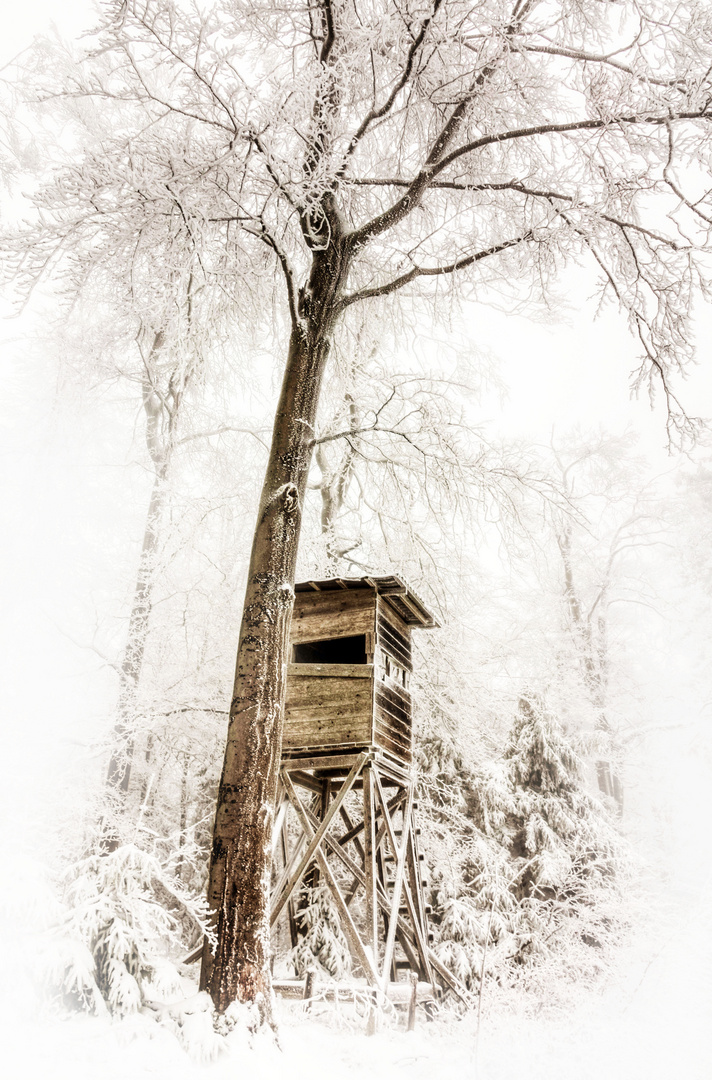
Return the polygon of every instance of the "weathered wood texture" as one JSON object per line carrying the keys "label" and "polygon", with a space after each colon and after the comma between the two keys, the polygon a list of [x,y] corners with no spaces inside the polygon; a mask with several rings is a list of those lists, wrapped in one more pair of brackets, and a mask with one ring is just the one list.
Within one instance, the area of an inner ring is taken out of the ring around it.
{"label": "weathered wood texture", "polygon": [[368,747],[372,746],[374,681],[372,665],[294,665],[288,667],[283,744],[283,753],[347,746]]}
{"label": "weathered wood texture", "polygon": [[369,590],[353,591],[296,593],[291,629],[291,644],[364,634],[375,634],[375,594]]}
{"label": "weathered wood texture", "polygon": [[411,629],[383,597],[378,596],[376,609],[377,645],[387,654],[393,658],[398,665],[412,673]]}
{"label": "weathered wood texture", "polygon": [[291,632],[292,645],[364,634],[373,652],[374,664],[290,664],[288,668],[285,724],[283,740],[284,753],[290,756],[341,747],[366,747],[380,750],[406,767],[412,762],[412,702],[406,684],[412,671],[411,628],[384,597],[371,590],[297,593]]}
{"label": "weathered wood texture", "polygon": [[398,687],[389,680],[383,681],[378,680],[375,685],[374,722],[374,743],[402,762],[409,764],[412,758],[412,711],[410,694],[403,687]]}

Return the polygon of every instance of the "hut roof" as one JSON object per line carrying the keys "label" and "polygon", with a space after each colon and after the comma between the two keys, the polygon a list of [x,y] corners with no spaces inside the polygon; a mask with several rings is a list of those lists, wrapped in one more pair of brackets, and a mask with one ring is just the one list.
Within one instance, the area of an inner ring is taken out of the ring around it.
{"label": "hut roof", "polygon": [[295,583],[295,592],[326,592],[342,590],[358,590],[369,589],[384,597],[406,623],[426,628],[434,628],[440,625],[414,591],[399,577],[394,575],[354,578],[334,578],[322,580],[311,580]]}

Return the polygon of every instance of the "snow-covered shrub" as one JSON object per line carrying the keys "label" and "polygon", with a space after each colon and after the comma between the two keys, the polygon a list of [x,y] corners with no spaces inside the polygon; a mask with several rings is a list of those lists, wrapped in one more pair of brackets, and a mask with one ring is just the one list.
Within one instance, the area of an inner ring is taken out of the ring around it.
{"label": "snow-covered shrub", "polygon": [[289,952],[287,959],[293,965],[297,977],[301,979],[308,971],[315,971],[338,980],[350,970],[350,955],[348,945],[341,928],[338,911],[329,887],[323,884],[313,888],[305,887],[300,894],[300,904],[297,917],[303,933],[297,945]]}
{"label": "snow-covered shrub", "polygon": [[123,844],[110,852],[89,855],[68,867],[63,882],[63,897],[66,913],[61,923],[53,932],[50,981],[67,1002],[96,1013],[107,1011],[112,1014],[123,1015],[136,1011],[146,999],[172,993],[178,987],[178,972],[164,955],[170,944],[183,947],[180,925],[187,913],[194,924],[205,928],[206,904],[190,895],[165,871],[159,860],[133,844]]}

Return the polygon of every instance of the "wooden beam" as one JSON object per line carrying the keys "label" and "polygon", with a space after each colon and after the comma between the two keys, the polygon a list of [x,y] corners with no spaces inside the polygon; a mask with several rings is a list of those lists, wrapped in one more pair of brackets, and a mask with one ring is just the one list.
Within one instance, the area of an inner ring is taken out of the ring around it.
{"label": "wooden beam", "polygon": [[310,790],[321,795],[322,785],[320,780],[314,778],[311,774],[301,770],[292,770],[290,774],[293,782],[299,786]]}
{"label": "wooden beam", "polygon": [[412,821],[408,841],[410,858],[408,863],[410,883],[410,889],[415,911],[415,917],[422,929],[423,940],[428,941],[428,934],[423,892],[419,853],[417,847],[417,834],[414,821]]}
{"label": "wooden beam", "polygon": [[329,769],[349,766],[363,758],[363,751],[360,755],[355,749],[352,753],[324,756],[319,755],[295,758],[282,758],[281,769],[287,771],[316,769]]}
{"label": "wooden beam", "polygon": [[[373,664],[342,663],[328,664],[318,663],[290,663],[287,667],[287,678],[336,678],[361,679],[372,678],[374,671]],[[294,688],[290,686],[290,692]]]}
{"label": "wooden beam", "polygon": [[[296,948],[298,944],[298,931],[294,901],[291,897],[287,905],[291,947]],[[280,831],[285,876],[289,874],[290,857],[289,853],[287,829],[284,827]],[[288,804],[288,798],[285,791],[285,800]],[[299,839],[303,842],[303,836]],[[297,847],[301,847],[300,843]]]}
{"label": "wooden beam", "polygon": [[[354,826],[352,821],[345,806],[340,806],[340,815],[347,826],[349,830],[353,830]],[[361,858],[364,859],[364,850],[357,832],[351,838]]]}
{"label": "wooden beam", "polygon": [[418,606],[412,602],[411,598],[406,594],[402,594],[402,602],[407,607],[420,623],[423,621],[422,612]]}
{"label": "wooden beam", "polygon": [[[347,778],[325,816],[317,832],[313,834],[310,825],[309,830],[311,838],[297,868],[290,877],[274,907],[271,914],[271,925],[275,921],[296,886],[300,881],[314,855],[323,836],[336,815],[343,800],[353,785],[364,764],[368,759],[368,753],[364,752],[354,764]],[[303,820],[303,809],[296,793],[288,772],[283,771],[283,781],[293,805],[296,798],[299,807],[295,806],[299,817]]]}
{"label": "wooden beam", "polygon": [[477,999],[457,978],[439,959],[432,949],[428,949],[428,958],[431,966],[449,986],[458,997],[470,1008],[474,1008],[477,1003]]}
{"label": "wooden beam", "polygon": [[377,987],[379,983],[377,971],[361,940],[348,908],[320,845],[324,834],[321,829],[316,834],[312,828],[305,810],[287,774],[285,774],[284,782],[291,801],[299,817],[305,834],[311,838],[309,846],[313,848],[321,870],[330,888],[340,914],[344,931],[348,938],[370,984]]}
{"label": "wooden beam", "polygon": [[366,940],[372,951],[374,966],[378,970],[378,906],[376,896],[375,851],[375,841],[374,793],[371,773],[372,765],[371,763],[363,770],[363,841],[366,899]]}
{"label": "wooden beam", "polygon": [[411,811],[414,794],[414,790],[411,786],[405,808],[403,812],[403,835],[401,839],[401,848],[397,865],[390,912],[388,932],[383,962],[383,979],[384,987],[390,980],[389,968],[392,961],[399,915],[400,901],[406,867],[406,862],[409,851],[408,841],[411,818]]}
{"label": "wooden beam", "polygon": [[271,904],[273,904],[276,898],[280,897],[282,892],[290,878],[299,859],[305,843],[305,839],[302,834],[298,839],[290,856],[288,865],[285,867],[281,876],[271,895]]}

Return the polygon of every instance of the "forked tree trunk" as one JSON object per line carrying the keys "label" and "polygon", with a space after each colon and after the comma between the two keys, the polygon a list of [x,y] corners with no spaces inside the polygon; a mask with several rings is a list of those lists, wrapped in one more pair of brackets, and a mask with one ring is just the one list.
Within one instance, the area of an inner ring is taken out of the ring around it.
{"label": "forked tree trunk", "polygon": [[269,1018],[271,995],[269,960],[269,890],[273,815],[281,748],[286,668],[302,510],[312,453],[318,402],[335,316],[335,301],[345,274],[346,260],[336,244],[315,258],[309,283],[300,296],[300,309],[292,333],[251,552],[223,769],[219,787],[207,899],[214,913],[217,947],[213,957],[208,941],[204,944],[200,988],[209,992],[220,1014],[234,1001],[261,1001]]}
{"label": "forked tree trunk", "polygon": [[[354,471],[356,452],[354,443],[349,440],[344,454],[335,469],[330,470],[324,443],[317,444],[315,451],[316,459],[322,475],[319,487],[321,502],[321,532],[325,540],[326,554],[330,564],[337,570],[340,562],[355,545],[347,542],[346,546],[338,547],[335,533],[336,523],[343,508]],[[357,405],[351,394],[345,393],[345,400],[348,405],[349,427],[353,432],[358,428],[359,422]]]}

